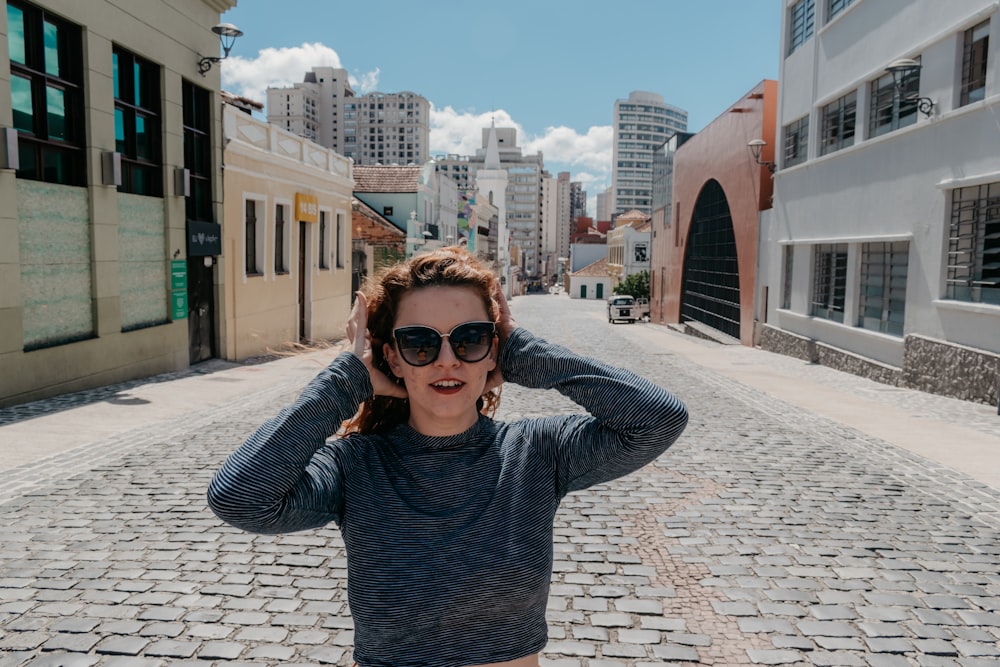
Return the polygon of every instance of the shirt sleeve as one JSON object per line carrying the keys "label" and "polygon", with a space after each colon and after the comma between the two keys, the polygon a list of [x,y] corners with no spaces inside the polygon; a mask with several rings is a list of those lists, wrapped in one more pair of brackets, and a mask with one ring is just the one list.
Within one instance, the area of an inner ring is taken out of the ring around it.
{"label": "shirt sleeve", "polygon": [[567,348],[545,341],[518,327],[506,340],[499,358],[504,379],[526,387],[556,390],[584,408],[589,414],[538,419],[528,425],[529,437],[537,450],[550,457],[556,471],[557,489],[561,495],[620,477],[638,469],[655,459],[675,442],[686,426],[688,418],[687,407],[673,393],[634,373],[573,352]]}
{"label": "shirt sleeve", "polygon": [[[344,450],[333,445],[325,446],[327,439],[341,427],[342,422],[355,414],[361,402],[373,393],[367,367],[353,353],[345,352],[339,355],[309,383],[295,402],[259,427],[240,448],[231,454],[214,476],[208,488],[208,504],[215,514],[226,523],[250,532],[272,534],[316,528],[340,519],[343,507],[343,462],[338,453]],[[322,456],[315,456],[322,449]]]}

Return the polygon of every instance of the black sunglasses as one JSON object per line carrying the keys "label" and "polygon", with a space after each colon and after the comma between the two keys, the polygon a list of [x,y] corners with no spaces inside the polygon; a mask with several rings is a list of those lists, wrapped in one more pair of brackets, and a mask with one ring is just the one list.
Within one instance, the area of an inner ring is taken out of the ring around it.
{"label": "black sunglasses", "polygon": [[396,342],[397,350],[404,361],[413,366],[423,366],[433,363],[440,353],[443,339],[447,337],[456,358],[464,362],[477,362],[485,358],[490,352],[496,325],[492,322],[474,321],[459,324],[448,333],[444,334],[429,326],[416,325],[397,328],[393,330],[393,336]]}

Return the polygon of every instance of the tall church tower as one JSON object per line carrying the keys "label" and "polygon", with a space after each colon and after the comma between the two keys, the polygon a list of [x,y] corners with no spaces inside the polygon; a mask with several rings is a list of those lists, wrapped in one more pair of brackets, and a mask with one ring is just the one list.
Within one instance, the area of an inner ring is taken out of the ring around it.
{"label": "tall church tower", "polygon": [[510,243],[507,223],[506,196],[508,177],[507,170],[501,166],[495,124],[491,122],[486,148],[483,167],[476,172],[477,189],[480,197],[484,197],[498,209],[497,261],[500,268],[500,275],[505,297],[511,298],[511,274],[509,244]]}

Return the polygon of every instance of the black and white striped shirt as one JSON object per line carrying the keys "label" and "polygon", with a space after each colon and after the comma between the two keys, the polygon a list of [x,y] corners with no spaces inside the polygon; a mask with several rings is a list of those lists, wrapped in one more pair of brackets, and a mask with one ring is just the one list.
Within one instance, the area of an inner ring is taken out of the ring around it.
{"label": "black and white striped shirt", "polygon": [[357,435],[326,441],[373,391],[365,364],[351,353],[342,353],[308,385],[296,402],[265,423],[221,466],[208,490],[209,505],[222,520],[247,531],[270,534],[317,528],[333,522],[342,530],[347,552],[349,605],[355,624],[354,660],[363,667],[455,667],[511,660],[543,650],[547,640],[545,613],[552,563],[552,526],[558,504],[567,493],[628,474],[655,459],[679,437],[687,422],[687,409],[674,395],[633,373],[577,354],[517,329],[507,338],[499,358],[504,380],[527,387],[558,390],[591,413],[499,422],[483,416],[463,434],[441,437],[424,436],[403,423],[387,435]]}

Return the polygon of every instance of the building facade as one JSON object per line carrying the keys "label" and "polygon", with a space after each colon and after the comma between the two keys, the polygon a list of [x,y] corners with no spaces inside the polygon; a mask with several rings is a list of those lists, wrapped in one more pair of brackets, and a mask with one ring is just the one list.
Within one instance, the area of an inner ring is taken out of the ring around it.
{"label": "building facade", "polygon": [[267,121],[288,131],[310,139],[354,160],[359,165],[395,164],[424,164],[429,158],[429,127],[430,105],[427,99],[413,92],[388,93],[374,92],[357,97],[350,85],[347,70],[329,67],[315,67],[305,74],[304,81],[289,88],[268,88],[267,93]]}
{"label": "building facade", "polygon": [[350,160],[311,141],[275,127],[227,104],[223,116],[225,197],[223,235],[226,254],[224,357],[238,361],[295,343],[342,338],[350,312],[352,288],[351,211],[353,180]]}
{"label": "building facade", "polygon": [[[211,29],[236,0],[180,0],[176,3],[125,4],[115,1],[7,0],[0,21],[0,233],[0,405],[7,405],[179,369],[217,354],[225,325],[217,316],[224,278],[218,271],[222,190],[219,67],[200,72],[201,57],[220,54],[219,38]],[[201,150],[185,152],[189,144]]]}
{"label": "building facade", "polygon": [[759,215],[771,207],[772,175],[768,167],[756,163],[747,146],[748,138],[763,140],[773,152],[778,82],[765,79],[700,131],[687,139],[673,152],[672,205],[669,217],[661,208],[652,226],[653,242],[651,273],[651,321],[659,323],[690,323],[693,328],[706,327],[750,346],[754,341]]}
{"label": "building facade", "polygon": [[1000,112],[1000,61],[995,47],[1000,26],[997,4],[991,0],[915,1],[903,4],[856,0],[849,2],[787,0],[784,8],[775,207],[762,221],[761,280],[770,296],[759,339],[762,346],[857,372],[881,381],[996,404],[1000,356],[1000,143],[996,122]]}
{"label": "building facade", "polygon": [[607,232],[607,264],[612,291],[623,281],[631,275],[650,270],[651,264],[651,235],[650,216],[634,209],[618,217],[614,228]]}
{"label": "building facade", "polygon": [[662,96],[652,92],[632,91],[627,99],[616,100],[614,106],[612,185],[613,201],[612,215],[632,210],[640,210],[648,215],[652,214],[652,158],[654,150],[661,145],[673,134],[687,129],[687,112],[679,108],[666,104]]}

